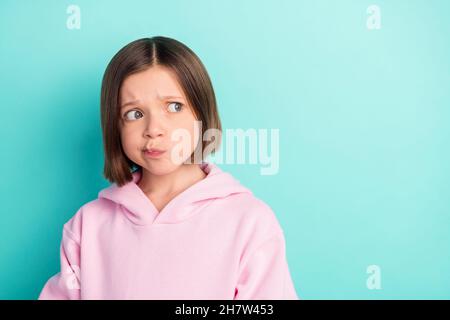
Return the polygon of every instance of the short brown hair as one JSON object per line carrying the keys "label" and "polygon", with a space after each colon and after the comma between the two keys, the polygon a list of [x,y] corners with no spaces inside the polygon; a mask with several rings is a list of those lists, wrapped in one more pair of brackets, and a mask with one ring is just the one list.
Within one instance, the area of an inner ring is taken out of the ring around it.
{"label": "short brown hair", "polygon": [[[126,45],[116,53],[108,65],[103,76],[101,92],[101,122],[103,138],[104,156],[104,176],[112,183],[116,183],[119,187],[132,180],[132,170],[140,167],[125,155],[120,141],[120,87],[127,76],[147,69],[156,65],[166,67],[173,71],[189,103],[193,108],[194,115],[202,124],[201,138],[207,129],[217,129],[221,131],[221,124],[217,108],[216,100],[212,84],[206,69],[196,54],[184,44],[171,38],[157,36],[155,37],[138,39]],[[214,146],[214,152],[219,147],[220,141],[210,141]],[[202,151],[210,143],[201,140]]]}

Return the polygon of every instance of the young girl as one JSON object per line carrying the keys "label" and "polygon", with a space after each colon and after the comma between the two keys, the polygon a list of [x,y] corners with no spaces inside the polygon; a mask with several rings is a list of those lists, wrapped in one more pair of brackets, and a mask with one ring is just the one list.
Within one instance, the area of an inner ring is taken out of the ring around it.
{"label": "young girl", "polygon": [[[229,174],[211,162],[204,161],[204,152],[200,161],[193,161],[198,150],[216,150],[219,144],[216,140],[207,142],[202,138],[207,130],[221,130],[214,92],[209,76],[199,58],[184,44],[166,37],[155,37],[136,40],[125,46],[113,57],[104,74],[101,91],[101,119],[105,157],[104,175],[113,184],[99,192],[98,198],[82,206],[63,228],[60,250],[61,271],[48,280],[38,299],[298,299],[291,277],[286,258],[283,232],[271,208]],[[174,136],[189,137],[180,144]]]}

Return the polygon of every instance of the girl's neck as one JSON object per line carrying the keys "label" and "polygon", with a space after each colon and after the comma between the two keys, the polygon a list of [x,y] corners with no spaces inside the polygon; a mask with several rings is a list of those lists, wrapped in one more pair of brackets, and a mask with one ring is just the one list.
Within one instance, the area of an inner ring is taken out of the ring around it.
{"label": "girl's neck", "polygon": [[198,164],[183,164],[172,173],[165,175],[153,175],[142,167],[142,176],[138,184],[138,185],[146,195],[170,196],[174,196],[206,177],[206,173],[202,170]]}

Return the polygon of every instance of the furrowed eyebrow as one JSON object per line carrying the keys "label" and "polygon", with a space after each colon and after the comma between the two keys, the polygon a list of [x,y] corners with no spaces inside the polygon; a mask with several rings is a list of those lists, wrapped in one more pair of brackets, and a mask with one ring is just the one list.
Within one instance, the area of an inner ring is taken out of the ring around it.
{"label": "furrowed eyebrow", "polygon": [[[177,99],[184,100],[184,98],[179,96],[167,95],[169,96],[160,96],[159,99],[162,100]],[[129,105],[131,105],[141,102],[138,100],[134,100],[125,103],[121,105],[121,108],[123,108]]]}
{"label": "furrowed eyebrow", "polygon": [[123,108],[129,105],[135,104],[136,103],[140,101],[138,100],[132,100],[134,101],[130,101],[125,103],[121,105],[121,108]]}
{"label": "furrowed eyebrow", "polygon": [[163,96],[159,98],[161,99],[159,100],[167,99],[165,100],[170,99],[183,99],[183,97],[177,96]]}

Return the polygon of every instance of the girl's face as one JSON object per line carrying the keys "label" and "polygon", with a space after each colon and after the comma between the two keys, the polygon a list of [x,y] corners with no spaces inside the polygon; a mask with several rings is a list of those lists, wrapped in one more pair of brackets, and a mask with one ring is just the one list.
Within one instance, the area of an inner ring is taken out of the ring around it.
{"label": "girl's face", "polygon": [[[153,66],[146,70],[129,76],[123,81],[120,90],[120,132],[122,147],[127,157],[135,163],[155,175],[163,175],[174,171],[190,156],[197,146],[199,141],[194,141],[194,137],[199,137],[199,131],[193,132],[199,127],[194,125],[196,118],[193,112],[193,108],[189,104],[179,84],[175,75],[170,69],[160,66]],[[177,145],[176,150],[180,150],[180,140],[172,141],[172,133],[178,129],[185,129],[184,133],[190,135],[190,140],[184,139],[184,148],[190,152],[178,153],[176,157],[172,157],[172,149]],[[145,149],[155,148],[166,151],[158,157],[150,157],[145,153]]]}

